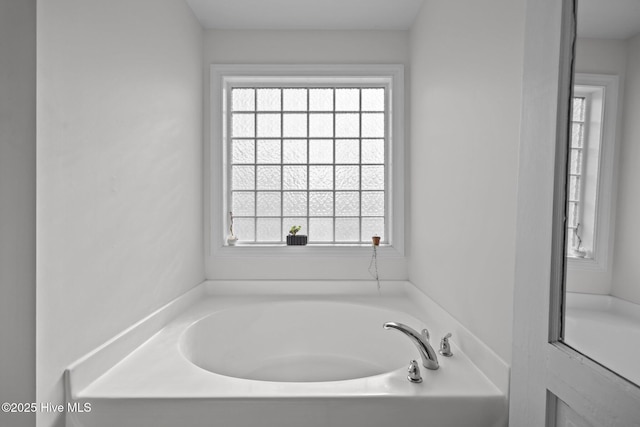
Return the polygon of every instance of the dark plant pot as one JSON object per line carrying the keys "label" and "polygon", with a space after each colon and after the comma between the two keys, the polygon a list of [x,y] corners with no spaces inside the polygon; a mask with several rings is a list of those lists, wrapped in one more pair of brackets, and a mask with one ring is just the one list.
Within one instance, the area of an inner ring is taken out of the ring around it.
{"label": "dark plant pot", "polygon": [[287,235],[287,245],[307,245],[308,237],[307,235]]}

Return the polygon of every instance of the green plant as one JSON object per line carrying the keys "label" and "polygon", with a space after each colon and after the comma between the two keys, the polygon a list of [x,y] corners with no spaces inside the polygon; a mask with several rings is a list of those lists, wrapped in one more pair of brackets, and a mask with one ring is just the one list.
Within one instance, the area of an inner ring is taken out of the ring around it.
{"label": "green plant", "polygon": [[289,233],[290,234],[294,236],[300,231],[302,227],[294,225],[290,228]]}

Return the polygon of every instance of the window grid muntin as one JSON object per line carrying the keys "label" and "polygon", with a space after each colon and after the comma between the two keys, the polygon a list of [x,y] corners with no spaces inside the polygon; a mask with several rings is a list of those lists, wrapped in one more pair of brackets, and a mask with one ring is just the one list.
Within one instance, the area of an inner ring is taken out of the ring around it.
{"label": "window grid muntin", "polygon": [[[352,244],[369,243],[369,237],[363,235],[364,231],[363,220],[374,219],[381,221],[381,226],[379,234],[383,234],[383,243],[388,243],[388,206],[390,202],[390,195],[388,191],[388,180],[390,152],[388,141],[391,129],[389,105],[389,88],[385,85],[368,84],[364,85],[345,84],[327,85],[261,85],[256,86],[246,85],[231,86],[228,91],[230,112],[227,117],[229,121],[228,153],[229,173],[228,205],[233,206],[233,193],[253,191],[255,197],[253,205],[255,216],[238,215],[233,217],[240,219],[254,218],[252,242],[263,244],[276,243],[284,243],[287,231],[283,227],[286,218],[300,218],[305,220],[311,243],[315,243],[311,234],[311,220],[316,218],[332,220],[332,241],[321,242],[327,244]],[[298,192],[303,190],[284,190],[284,168],[288,165],[306,166],[306,209],[307,213],[306,217],[286,215],[284,211],[284,194],[288,192]],[[263,192],[280,192],[280,216],[257,216],[258,195]],[[258,190],[258,166],[280,166],[280,190]],[[359,194],[358,201],[359,216],[336,215],[336,196],[338,192],[354,192]],[[280,218],[281,241],[258,241],[258,218]],[[232,176],[233,166],[254,166],[254,190],[232,190],[233,184]],[[306,164],[284,163],[284,144],[285,140],[306,140]],[[333,179],[332,188],[328,190],[310,188],[310,176],[311,166],[332,166]],[[336,189],[336,176],[337,166],[358,166],[358,190]],[[333,163],[310,163],[311,140],[332,140]],[[280,137],[258,137],[258,118],[260,114],[280,114]],[[280,163],[258,163],[258,144],[259,140],[278,140],[280,144]],[[336,158],[337,140],[358,140],[358,164],[350,163],[337,163]],[[306,136],[284,137],[284,114],[306,114]],[[311,215],[311,193],[321,193],[330,192],[333,200],[332,216]],[[358,118],[358,136],[336,136],[336,118],[337,114],[356,114]],[[358,219],[358,228],[359,241],[344,241],[336,240],[337,219]],[[233,163],[232,155],[233,143],[237,140],[253,140],[254,163]],[[383,166],[383,185],[381,189],[363,190],[362,170],[364,166]],[[311,136],[311,114],[326,114],[332,116],[332,137],[323,137]],[[284,110],[284,93],[285,89],[301,89],[306,91],[307,110]],[[314,89],[331,89],[333,97],[333,111],[310,109],[311,98],[310,93]],[[340,89],[358,90],[359,110],[336,110],[336,92]],[[270,110],[260,110],[258,104],[258,94],[260,89],[279,89],[280,111]],[[383,141],[383,156],[382,163],[362,163],[363,149],[363,141]],[[253,113],[254,117],[253,137],[233,135],[233,116]],[[365,114],[382,114],[383,135],[374,137],[363,137],[363,118]],[[233,110],[233,90],[253,90],[254,98],[253,110]],[[382,194],[383,204],[381,215],[363,215],[363,194]],[[383,90],[382,110],[363,110],[363,91],[369,89]]]}
{"label": "window grid muntin", "polygon": [[[582,209],[581,200],[583,189],[583,178],[585,158],[584,154],[587,130],[586,121],[588,105],[588,101],[586,96],[574,96],[572,108],[572,131],[570,141],[570,152],[568,168],[567,197],[567,242],[568,248],[575,251],[579,249],[580,242],[577,236],[578,227],[581,225]],[[576,170],[572,172],[573,158],[574,150],[579,160],[577,163]],[[577,126],[578,130],[577,138],[574,130]],[[572,188],[572,180],[575,179],[575,186]]]}

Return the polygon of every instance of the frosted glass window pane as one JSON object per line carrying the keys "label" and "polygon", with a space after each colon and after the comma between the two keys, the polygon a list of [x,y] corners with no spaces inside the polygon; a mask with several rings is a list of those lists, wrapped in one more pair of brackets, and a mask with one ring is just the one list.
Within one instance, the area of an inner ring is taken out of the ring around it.
{"label": "frosted glass window pane", "polygon": [[257,216],[281,216],[281,193],[277,192],[257,192]]}
{"label": "frosted glass window pane", "polygon": [[573,121],[584,121],[585,109],[584,110],[585,102],[585,98],[575,97],[573,99]]}
{"label": "frosted glass window pane", "polygon": [[309,114],[309,136],[314,137],[333,137],[333,114]]}
{"label": "frosted glass window pane", "polygon": [[358,192],[336,192],[335,197],[335,206],[336,216],[359,216],[360,212],[360,196]]}
{"label": "frosted glass window pane", "polygon": [[576,248],[577,242],[577,240],[574,232],[572,231],[574,230],[568,230],[569,235],[567,241],[567,247],[570,248]]}
{"label": "frosted glass window pane", "polygon": [[255,192],[232,192],[232,206],[231,210],[234,216],[255,216]]}
{"label": "frosted glass window pane", "polygon": [[281,118],[280,114],[257,114],[257,137],[281,137]]}
{"label": "frosted glass window pane", "polygon": [[570,178],[569,195],[569,200],[579,200],[580,198],[580,177],[578,176],[571,176]]}
{"label": "frosted glass window pane", "polygon": [[358,190],[360,182],[359,171],[359,166],[336,166],[336,183],[335,188],[338,190]]}
{"label": "frosted glass window pane", "polygon": [[362,137],[382,138],[385,136],[384,117],[384,113],[373,113],[371,114],[362,114]]}
{"label": "frosted glass window pane", "polygon": [[231,186],[232,190],[253,190],[255,187],[255,168],[252,166],[232,166],[232,181]]}
{"label": "frosted glass window pane", "polygon": [[[578,203],[576,202],[569,202],[568,215],[568,226],[570,227],[574,227],[577,225],[578,211]],[[573,234],[572,230],[570,233]]]}
{"label": "frosted glass window pane", "polygon": [[325,163],[329,164],[333,163],[333,140],[309,140],[309,162],[313,164],[314,163]]}
{"label": "frosted glass window pane", "polygon": [[309,242],[329,242],[333,241],[333,218],[309,218]]}
{"label": "frosted glass window pane", "polygon": [[384,139],[374,139],[372,140],[362,140],[362,163],[375,163],[384,164]]}
{"label": "frosted glass window pane", "polygon": [[336,111],[359,111],[360,103],[359,97],[360,95],[358,89],[336,89],[335,95],[336,99]]}
{"label": "frosted glass window pane", "polygon": [[363,190],[384,190],[384,166],[362,166],[361,177]]}
{"label": "frosted glass window pane", "polygon": [[232,163],[236,164],[243,163],[255,163],[255,151],[254,140],[234,140],[232,143]]}
{"label": "frosted glass window pane", "polygon": [[583,145],[583,124],[581,123],[573,123],[572,125],[571,142],[571,146],[575,148],[581,148]]}
{"label": "frosted glass window pane", "polygon": [[309,166],[309,188],[312,190],[322,190],[333,189],[333,166]]}
{"label": "frosted glass window pane", "polygon": [[335,218],[335,240],[339,242],[358,242],[360,237],[360,224],[358,218]]}
{"label": "frosted glass window pane", "polygon": [[344,114],[335,114],[335,136],[344,138],[355,137],[360,137],[359,125],[359,114],[349,113]]}
{"label": "frosted glass window pane", "polygon": [[307,89],[283,89],[283,107],[284,111],[307,111]]}
{"label": "frosted glass window pane", "polygon": [[333,111],[333,89],[309,89],[309,111]]}
{"label": "frosted glass window pane", "polygon": [[281,163],[281,144],[280,140],[257,140],[257,163]]}
{"label": "frosted glass window pane", "polygon": [[335,145],[336,159],[336,163],[341,164],[355,164],[359,163],[360,159],[360,142],[357,140],[336,140]]}
{"label": "frosted glass window pane", "polygon": [[573,227],[577,227],[577,226],[579,222],[579,203],[577,202],[571,202],[570,204],[571,208],[570,210],[571,214],[570,213],[571,217],[569,224]]}
{"label": "frosted glass window pane", "polygon": [[249,137],[255,137],[255,114],[234,114],[232,117],[232,137],[236,138]]}
{"label": "frosted glass window pane", "polygon": [[307,114],[291,113],[293,114],[283,114],[283,136],[288,138],[303,137],[307,136]]}
{"label": "frosted glass window pane", "polygon": [[307,140],[283,140],[283,162],[293,164],[307,164]]}
{"label": "frosted glass window pane", "polygon": [[281,170],[280,166],[257,166],[257,190],[279,190],[281,187]]}
{"label": "frosted glass window pane", "polygon": [[281,89],[257,89],[257,106],[259,111],[281,111]]}
{"label": "frosted glass window pane", "polygon": [[362,192],[362,203],[361,201],[362,215],[365,216],[380,216],[384,215],[384,192]]}
{"label": "frosted glass window pane", "polygon": [[238,239],[239,241],[250,242],[255,241],[255,220],[252,218],[234,218],[234,234]]}
{"label": "frosted glass window pane", "polygon": [[573,149],[571,150],[570,173],[575,174],[579,174],[581,173],[582,165],[582,150]]}
{"label": "frosted glass window pane", "polygon": [[277,218],[257,218],[257,240],[263,242],[273,241],[277,242],[282,241],[281,219]]}
{"label": "frosted glass window pane", "polygon": [[286,217],[288,218],[283,218],[283,231],[284,235],[288,235],[290,230],[292,226],[301,226],[301,228],[296,235],[308,235],[307,218],[299,218],[301,217],[292,218]]}
{"label": "frosted glass window pane", "polygon": [[309,216],[333,216],[333,192],[309,192]]}
{"label": "frosted glass window pane", "polygon": [[232,103],[231,101],[233,111],[255,111],[255,93],[254,89],[233,89],[232,92]]}
{"label": "frosted glass window pane", "polygon": [[376,235],[380,237],[382,241],[385,241],[386,239],[384,232],[384,218],[362,218],[362,241],[367,243],[371,243],[371,237]]}
{"label": "frosted glass window pane", "polygon": [[307,166],[283,166],[283,190],[305,190],[307,187]]}
{"label": "frosted glass window pane", "polygon": [[283,214],[289,216],[307,216],[307,192],[284,192],[283,195]]}
{"label": "frosted glass window pane", "polygon": [[373,89],[362,89],[362,111],[385,111],[385,102],[384,104],[385,90],[382,88],[377,88]]}

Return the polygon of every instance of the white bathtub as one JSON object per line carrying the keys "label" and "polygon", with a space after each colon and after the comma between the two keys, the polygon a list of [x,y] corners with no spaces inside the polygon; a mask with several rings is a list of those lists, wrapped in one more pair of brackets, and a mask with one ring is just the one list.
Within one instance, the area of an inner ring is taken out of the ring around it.
{"label": "white bathtub", "polygon": [[[349,294],[334,285],[315,288],[318,284],[275,287],[281,291],[259,295],[265,288],[253,289],[207,283],[195,298],[199,301],[185,309],[130,354],[105,370],[105,360],[116,361],[119,350],[113,350],[133,338],[122,337],[72,366],[67,373],[68,401],[91,404],[91,413],[67,414],[67,426],[100,427],[114,426],[193,427],[287,426],[324,427],[428,426],[433,427],[504,427],[507,423],[507,402],[505,394],[476,367],[456,344],[456,336],[466,334],[451,322],[432,319],[415,300],[414,288],[408,283],[385,284],[382,296],[367,288],[351,287]],[[404,334],[381,327],[387,321],[404,323],[418,330],[428,327],[432,334],[432,343],[436,349],[449,323],[454,333],[452,344],[454,357],[440,357],[440,370],[421,368],[424,383],[416,384],[407,381],[407,365],[412,358],[421,361],[417,349]]]}
{"label": "white bathtub", "polygon": [[188,328],[181,337],[181,349],[186,358],[199,367],[217,374],[244,379],[281,382],[315,382],[349,380],[380,375],[406,366],[409,358],[417,355],[409,339],[382,328],[383,322],[404,320],[406,324],[421,325],[419,320],[393,311],[360,304],[329,301],[300,300],[296,301],[255,304],[214,313],[200,320]]}

